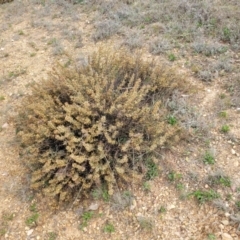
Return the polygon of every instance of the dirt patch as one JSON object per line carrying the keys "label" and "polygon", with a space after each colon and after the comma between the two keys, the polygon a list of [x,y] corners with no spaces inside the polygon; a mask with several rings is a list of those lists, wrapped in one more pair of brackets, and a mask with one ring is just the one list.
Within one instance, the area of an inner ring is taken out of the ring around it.
{"label": "dirt patch", "polygon": [[[155,61],[163,61],[178,68],[180,73],[187,73],[194,86],[189,95],[175,95],[166,103],[172,108],[173,114],[187,131],[186,140],[171,148],[162,152],[159,165],[160,175],[142,186],[129,185],[128,191],[120,189],[115,198],[109,200],[104,192],[96,191],[91,198],[59,210],[52,202],[38,194],[34,195],[29,188],[30,177],[27,168],[23,166],[15,137],[15,129],[11,120],[16,114],[16,107],[24,95],[28,93],[32,83],[46,78],[54,63],[58,61],[67,66],[76,61],[79,66],[85,63],[87,55],[104,43],[99,40],[96,44],[96,32],[106,44],[118,46],[123,44],[130,46],[131,51],[139,47],[148,59],[155,57],[148,50],[148,44],[139,44],[141,40],[133,42],[132,39],[139,37],[153,39],[153,33],[167,31],[166,26],[159,25],[159,19],[149,25],[136,19],[130,19],[130,15],[125,16],[125,20],[129,20],[136,32],[139,26],[141,31],[131,37],[126,34],[130,31],[129,22],[117,22],[118,31],[113,30],[111,22],[103,22],[108,28],[108,35],[101,35],[100,16],[106,16],[103,10],[108,11],[111,1],[102,1],[102,12],[92,6],[79,4],[73,5],[65,1],[51,2],[31,0],[9,2],[0,7],[0,52],[0,161],[1,165],[0,176],[1,183],[0,194],[0,238],[5,239],[144,239],[239,239],[240,212],[239,208],[240,166],[240,130],[239,105],[236,101],[237,94],[229,86],[235,87],[236,81],[226,82],[225,78],[233,79],[239,66],[239,52],[231,48],[227,56],[235,70],[229,70],[228,66],[214,65],[214,70],[210,70],[212,81],[206,82],[199,80],[199,76],[209,79],[202,69],[205,57],[192,54],[192,48],[173,47],[169,53],[167,49]],[[201,206],[191,194],[199,190],[204,191],[213,189],[222,197]],[[212,186],[208,178],[217,175],[230,177],[231,187],[221,184]],[[237,39],[225,29],[225,40],[233,46]],[[206,152],[210,153],[214,160],[214,164],[204,164]],[[214,55],[207,61],[215,63],[221,57]],[[117,8],[119,16],[125,12],[121,9],[129,4],[123,5]],[[158,46],[158,52],[166,48],[166,41],[164,46]],[[127,9],[134,11],[134,4]]]}

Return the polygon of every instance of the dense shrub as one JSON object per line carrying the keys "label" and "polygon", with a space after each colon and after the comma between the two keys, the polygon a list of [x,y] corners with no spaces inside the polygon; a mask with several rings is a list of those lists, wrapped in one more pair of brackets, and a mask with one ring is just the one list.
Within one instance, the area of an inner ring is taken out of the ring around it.
{"label": "dense shrub", "polygon": [[21,151],[24,161],[31,170],[32,175],[31,182],[32,189],[41,190],[47,195],[58,197],[60,201],[69,201],[75,196],[87,195],[92,187],[106,184],[109,194],[112,194],[117,182],[128,182],[140,179],[146,172],[145,161],[150,158],[154,161],[156,152],[162,147],[170,142],[180,129],[176,125],[172,126],[166,121],[167,111],[160,100],[170,96],[174,89],[180,87],[182,80],[171,69],[141,60],[139,57],[133,57],[123,50],[119,51],[101,49],[88,58],[88,64],[78,69],[58,67],[51,72],[48,80],[35,84],[31,92],[21,103],[17,123],[17,135],[21,144]]}

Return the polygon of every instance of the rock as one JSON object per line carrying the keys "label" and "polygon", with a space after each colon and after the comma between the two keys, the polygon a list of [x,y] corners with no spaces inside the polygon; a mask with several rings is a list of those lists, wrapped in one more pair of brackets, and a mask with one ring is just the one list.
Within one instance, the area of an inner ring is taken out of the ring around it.
{"label": "rock", "polygon": [[224,220],[223,219],[222,224],[226,226],[227,225],[229,225],[229,221],[228,220]]}
{"label": "rock", "polygon": [[234,156],[236,153],[237,152],[233,149],[231,149],[231,152]]}
{"label": "rock", "polygon": [[88,210],[96,211],[99,207],[99,204],[97,203],[93,203],[89,206]]}
{"label": "rock", "polygon": [[35,230],[31,229],[26,232],[28,237],[29,236],[33,233],[33,231]]}
{"label": "rock", "polygon": [[234,161],[233,165],[235,166],[233,167],[238,167],[239,166],[239,162],[237,161],[238,160]]}
{"label": "rock", "polygon": [[229,217],[231,214],[227,212],[224,214],[226,217]]}
{"label": "rock", "polygon": [[134,198],[130,207],[130,210],[136,209],[135,208],[137,204],[136,205],[136,200]]}
{"label": "rock", "polygon": [[233,240],[233,238],[231,237],[232,236],[227,233],[223,233],[222,236],[222,240]]}
{"label": "rock", "polygon": [[176,208],[175,207],[175,205],[170,205],[166,208],[169,210]]}
{"label": "rock", "polygon": [[2,126],[3,129],[9,128],[7,127],[9,126],[8,123],[4,123]]}
{"label": "rock", "polygon": [[219,227],[222,231],[224,228],[225,227],[221,224],[220,223]]}

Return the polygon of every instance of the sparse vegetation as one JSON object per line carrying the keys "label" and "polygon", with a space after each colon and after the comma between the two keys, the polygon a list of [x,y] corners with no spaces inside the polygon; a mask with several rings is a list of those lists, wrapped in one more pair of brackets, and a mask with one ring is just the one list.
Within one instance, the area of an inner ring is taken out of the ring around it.
{"label": "sparse vegetation", "polygon": [[229,177],[222,174],[214,174],[216,175],[212,175],[208,177],[208,181],[210,184],[211,185],[221,185],[227,187],[231,187],[231,181]]}
{"label": "sparse vegetation", "polygon": [[0,0],[0,4],[11,2],[14,0]]}
{"label": "sparse vegetation", "polygon": [[37,225],[37,221],[40,215],[39,215],[36,204],[34,201],[30,206],[29,210],[33,213],[27,218],[25,222],[27,226],[32,227],[36,227]]}
{"label": "sparse vegetation", "polygon": [[176,56],[172,53],[168,55],[168,57],[169,61],[175,61],[176,60]]}
{"label": "sparse vegetation", "polygon": [[109,233],[115,232],[115,228],[114,225],[108,222],[108,224],[107,222],[105,226],[104,227],[104,232]]}
{"label": "sparse vegetation", "polygon": [[123,191],[125,192],[118,192],[114,194],[111,200],[111,204],[115,210],[116,209],[122,210],[124,209],[131,206],[133,201],[134,197],[132,193],[128,191]]}
{"label": "sparse vegetation", "polygon": [[56,234],[58,233],[52,232],[48,232],[47,235],[47,239],[50,240],[56,240],[58,235]]}
{"label": "sparse vegetation", "polygon": [[[0,136],[1,190],[0,199],[2,212],[0,222],[0,238],[12,239],[39,238],[39,233],[45,240],[64,239],[100,239],[108,237],[116,239],[153,239],[157,238],[176,239],[180,228],[186,238],[207,239],[223,238],[224,232],[236,238],[235,227],[240,230],[240,209],[237,171],[239,150],[238,118],[240,111],[240,64],[239,60],[240,40],[239,0],[188,1],[184,0],[157,1],[153,0],[36,0],[26,1],[0,0],[0,60],[2,60],[0,74]],[[213,225],[206,221],[198,221],[202,217],[208,219],[205,208],[190,202],[195,200],[217,208],[211,218],[224,225],[224,231],[219,232]],[[14,139],[14,118],[18,138]],[[202,229],[193,233],[192,229]]]}
{"label": "sparse vegetation", "polygon": [[14,220],[12,219],[14,219],[16,215],[15,213],[3,211],[1,216],[0,227],[0,237],[5,235],[7,233],[10,226],[10,222]]}
{"label": "sparse vegetation", "polygon": [[149,182],[145,182],[144,181],[143,186],[144,191],[149,192],[151,188]]}
{"label": "sparse vegetation", "polygon": [[81,215],[82,222],[79,227],[80,230],[83,230],[86,226],[87,228],[88,223],[92,218],[94,213],[91,211],[86,211],[88,212],[84,212],[82,216]]}
{"label": "sparse vegetation", "polygon": [[237,209],[240,211],[240,201],[237,201],[236,204]]}
{"label": "sparse vegetation", "polygon": [[137,219],[141,229],[144,230],[148,231],[152,231],[154,226],[154,225],[153,221],[149,218],[141,216],[137,217]]}
{"label": "sparse vegetation", "polygon": [[208,234],[208,239],[211,240],[215,240],[216,238],[217,237],[213,234],[212,233]]}
{"label": "sparse vegetation", "polygon": [[160,214],[166,213],[167,209],[163,206],[161,206],[158,211]]}
{"label": "sparse vegetation", "polygon": [[32,215],[27,218],[25,222],[27,226],[32,227],[33,227],[37,225],[37,221],[39,217],[39,214],[35,212],[36,213],[32,213]]}
{"label": "sparse vegetation", "polygon": [[219,111],[219,116],[223,118],[226,118],[227,116],[227,112],[225,111],[221,111],[220,113]]}
{"label": "sparse vegetation", "polygon": [[147,158],[146,164],[147,170],[146,175],[146,179],[149,180],[150,180],[158,176],[159,170],[156,162],[154,162],[154,160],[150,158],[148,160]]}
{"label": "sparse vegetation", "polygon": [[219,194],[212,190],[207,191],[197,190],[192,193],[188,195],[190,196],[194,196],[200,204],[202,204],[208,201],[209,201],[219,198],[220,196]]}
{"label": "sparse vegetation", "polygon": [[230,131],[230,127],[227,125],[223,125],[221,128],[221,132],[224,133],[228,133]]}
{"label": "sparse vegetation", "polygon": [[173,181],[172,182],[180,180],[182,178],[182,174],[174,172],[175,171],[171,171],[168,175],[168,177],[169,181]]}
{"label": "sparse vegetation", "polygon": [[172,116],[169,116],[168,119],[167,119],[169,124],[173,126],[174,125],[178,122],[177,121],[176,117]]}
{"label": "sparse vegetation", "polygon": [[213,155],[212,153],[211,155],[211,153],[207,151],[204,155],[203,162],[206,164],[211,164],[211,165],[215,163],[215,159]]}

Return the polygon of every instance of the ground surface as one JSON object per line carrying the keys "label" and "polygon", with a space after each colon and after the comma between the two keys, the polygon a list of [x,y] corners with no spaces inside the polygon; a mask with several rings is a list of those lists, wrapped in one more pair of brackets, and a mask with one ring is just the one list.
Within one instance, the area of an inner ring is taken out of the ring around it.
{"label": "ground surface", "polygon": [[[211,39],[205,35],[206,42],[211,43],[198,53],[191,51],[199,45],[199,33],[192,34],[192,39],[177,39],[174,43],[169,40],[169,34],[173,34],[171,24],[165,26],[158,18],[151,23],[152,15],[147,12],[147,1],[146,1],[145,20],[129,18],[131,12],[134,17],[134,10],[139,8],[141,1],[136,1],[131,6],[126,3],[116,7],[112,1],[101,1],[97,4],[92,1],[88,4],[73,4],[66,1],[15,1],[0,6],[0,159],[0,215],[0,239],[95,239],[165,239],[192,239],[196,240],[207,239],[240,239],[240,114],[240,84],[239,75],[240,55],[238,46],[240,37],[240,29],[224,28],[222,39],[217,37],[217,31]],[[131,50],[141,49],[145,58],[156,58],[159,62],[163,61],[176,67],[180,74],[186,74],[190,83],[194,85],[192,93],[185,95],[176,93],[174,98],[169,101],[176,106],[175,116],[182,119],[182,124],[188,132],[186,141],[180,142],[171,149],[163,153],[159,176],[141,186],[131,186],[125,191],[117,193],[114,198],[108,201],[104,200],[104,194],[95,192],[94,198],[60,209],[50,205],[48,200],[32,193],[29,187],[29,174],[21,162],[15,137],[15,128],[12,120],[16,112],[16,107],[24,95],[28,93],[31,83],[47,77],[47,73],[57,60],[66,66],[74,61],[79,65],[84,64],[86,56],[103,44],[119,46],[125,45]],[[200,189],[206,191],[211,188],[220,195],[219,199],[201,205],[192,197],[185,197],[190,193]],[[240,7],[237,1],[231,1],[228,5],[221,1],[214,1],[222,3],[223,13],[231,15],[225,19],[237,19]],[[231,180],[231,186],[213,185],[207,180],[211,175],[226,177]],[[202,163],[206,152],[214,156],[215,164],[211,165]],[[151,41],[161,36],[165,46],[156,47]],[[232,37],[228,34],[227,29],[236,31],[233,40],[223,38]],[[214,44],[221,44],[226,50],[217,52]],[[223,134],[221,128],[225,125],[231,129]],[[210,7],[206,6],[206,14],[211,14]],[[124,14],[126,21],[119,19]],[[152,55],[157,48],[158,55]],[[182,9],[180,5],[175,9]],[[118,13],[118,19],[114,14]]]}

